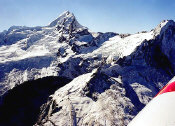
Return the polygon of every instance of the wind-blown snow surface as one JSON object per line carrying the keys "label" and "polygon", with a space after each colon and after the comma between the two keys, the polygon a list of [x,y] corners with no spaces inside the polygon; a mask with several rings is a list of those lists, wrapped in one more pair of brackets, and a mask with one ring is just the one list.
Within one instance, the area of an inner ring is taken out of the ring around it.
{"label": "wind-blown snow surface", "polygon": [[21,27],[13,26],[7,31],[0,33],[0,90],[2,95],[10,89],[17,85],[21,84],[25,81],[41,78],[48,76],[60,76],[72,79],[72,81],[65,86],[57,90],[41,108],[41,112],[35,125],[110,125],[116,125],[120,126],[127,125],[133,118],[171,78],[174,74],[175,66],[174,58],[175,48],[175,25],[174,21],[163,21],[153,30],[149,32],[142,32],[130,35],[111,33],[96,33],[92,32],[87,28],[79,24],[74,15],[67,11],[62,14],[54,21],[47,26],[43,27]]}

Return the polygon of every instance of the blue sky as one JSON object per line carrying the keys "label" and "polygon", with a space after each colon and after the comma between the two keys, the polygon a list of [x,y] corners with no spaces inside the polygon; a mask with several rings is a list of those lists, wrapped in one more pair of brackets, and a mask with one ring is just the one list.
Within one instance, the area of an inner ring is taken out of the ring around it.
{"label": "blue sky", "polygon": [[129,33],[134,33],[145,30],[150,30],[158,25],[162,20],[167,19],[175,19],[175,0],[0,0],[0,31],[7,29],[12,25],[33,26],[45,26],[58,17],[63,11],[68,10],[74,13],[79,23],[89,28],[90,30],[100,32],[106,32]]}

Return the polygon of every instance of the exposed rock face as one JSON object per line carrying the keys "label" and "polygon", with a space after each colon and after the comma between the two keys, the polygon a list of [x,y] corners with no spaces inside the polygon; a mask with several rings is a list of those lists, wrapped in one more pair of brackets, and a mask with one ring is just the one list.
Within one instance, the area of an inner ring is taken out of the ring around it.
{"label": "exposed rock face", "polygon": [[[11,89],[9,92],[16,90],[16,85],[22,86],[24,81],[33,80],[49,76],[62,77],[66,80],[72,80],[71,82],[67,81],[60,85],[56,80],[57,88],[53,89],[45,98],[37,107],[37,111],[40,107],[40,112],[35,113],[35,118],[31,124],[48,126],[61,125],[101,125],[114,126],[112,125],[122,126],[127,125],[132,119],[155,95],[174,75],[175,69],[175,25],[174,21],[163,21],[153,30],[149,32],[141,32],[132,35],[128,34],[104,33],[95,33],[91,32],[85,27],[79,24],[74,15],[68,11],[65,12],[49,25],[44,27],[36,27],[32,28],[26,27],[12,27],[7,31],[0,33],[0,84],[1,96],[6,92]],[[25,121],[13,120],[14,116],[5,115],[9,119],[4,121],[0,120],[4,124],[12,124],[7,122],[11,119],[14,124],[27,125]],[[26,105],[22,105],[12,109],[27,108]],[[11,98],[6,98],[5,94],[3,98],[8,100],[1,103],[4,104]],[[20,117],[20,115],[15,113],[10,113],[16,115],[16,119]],[[46,92],[51,89],[49,87],[43,91]],[[0,109],[3,109],[4,105],[1,105]],[[24,120],[26,115],[27,118],[29,115],[24,114]],[[50,98],[46,100],[48,96]],[[0,116],[2,118],[2,112]]]}
{"label": "exposed rock face", "polygon": [[175,68],[175,54],[174,56],[175,52],[175,22],[171,20],[169,21],[168,21],[164,27],[162,29],[159,36],[159,41],[161,42],[160,44],[162,53],[167,57],[171,64],[173,69]]}

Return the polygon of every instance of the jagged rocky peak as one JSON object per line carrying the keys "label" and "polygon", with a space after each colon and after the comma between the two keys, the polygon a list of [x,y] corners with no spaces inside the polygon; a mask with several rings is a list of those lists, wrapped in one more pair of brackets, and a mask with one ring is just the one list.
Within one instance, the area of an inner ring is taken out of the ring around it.
{"label": "jagged rocky peak", "polygon": [[167,29],[171,26],[174,26],[175,28],[175,22],[172,20],[163,20],[154,30],[154,35],[156,36],[160,34],[160,35]]}
{"label": "jagged rocky peak", "polygon": [[82,29],[86,29],[85,27],[79,24],[74,15],[74,14],[68,11],[66,11],[62,13],[59,17],[49,24],[50,27],[57,27],[58,30],[62,29],[63,30],[69,30]]}
{"label": "jagged rocky peak", "polygon": [[165,21],[164,26],[162,22],[162,27],[159,35],[158,40],[160,43],[160,45],[162,53],[164,53],[166,57],[167,57],[171,64],[172,69],[175,69],[175,54],[174,56],[175,52],[175,22],[172,20],[169,20]]}

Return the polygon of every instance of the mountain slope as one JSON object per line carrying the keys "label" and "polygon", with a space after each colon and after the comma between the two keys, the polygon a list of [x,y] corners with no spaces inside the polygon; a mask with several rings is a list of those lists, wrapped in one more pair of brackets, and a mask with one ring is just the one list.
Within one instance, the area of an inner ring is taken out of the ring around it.
{"label": "mountain slope", "polygon": [[[59,18],[52,22],[49,26],[43,27],[35,27],[31,28],[27,27],[21,27],[13,26],[6,32],[1,33],[0,50],[0,75],[1,94],[5,93],[9,89],[13,88],[16,85],[20,84],[25,81],[36,79],[48,76],[58,76],[58,72],[59,68],[57,67],[59,63],[64,61],[82,49],[83,50],[95,42],[92,41],[99,37],[98,41],[105,41],[110,37],[115,35],[115,32],[111,35],[107,33],[104,35],[102,32],[99,36],[97,32],[97,37],[93,37],[93,34],[88,32],[88,29],[80,25],[76,20],[74,15],[67,11],[61,14]],[[55,23],[58,19],[58,24],[56,25]]]}
{"label": "mountain slope", "polygon": [[56,89],[52,92],[57,91],[52,95],[50,94],[48,101],[42,102],[41,111],[36,116],[37,117],[36,125],[118,125],[120,126],[127,125],[132,119],[154,96],[174,75],[175,66],[174,62],[175,42],[175,38],[174,34],[175,24],[173,20],[167,20],[162,22],[153,30],[149,32],[141,32],[136,34],[128,35],[113,33],[96,33],[92,32],[87,28],[79,24],[74,15],[67,10],[47,26],[43,27],[35,27],[31,28],[27,27],[12,27],[7,31],[0,33],[0,89],[2,98],[6,99],[6,93],[8,96],[8,90],[13,91],[17,85],[24,84],[23,82],[49,76],[63,77],[72,81],[59,89]]}

